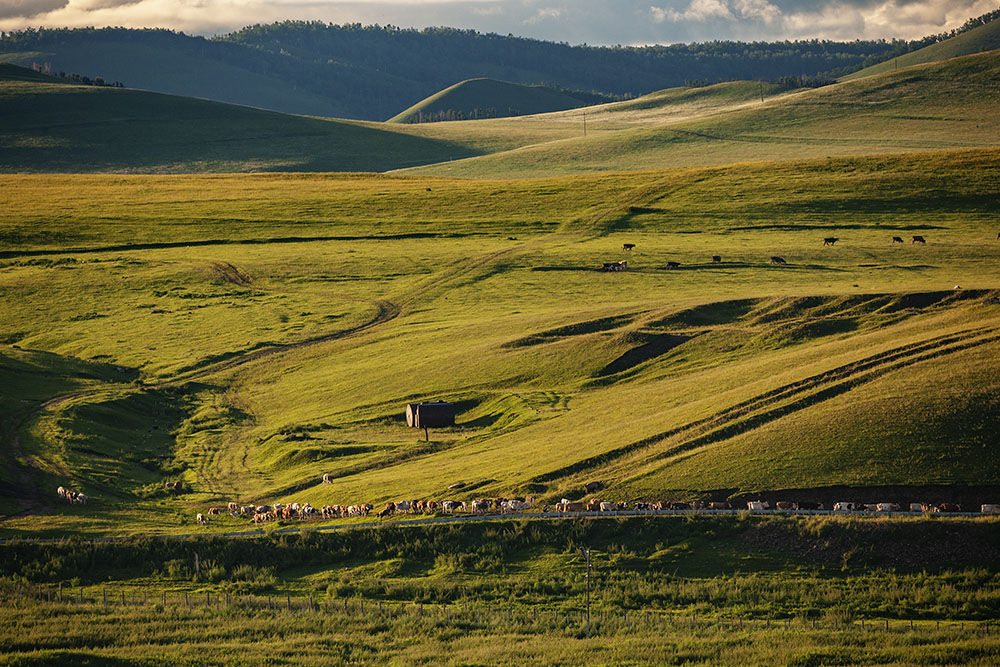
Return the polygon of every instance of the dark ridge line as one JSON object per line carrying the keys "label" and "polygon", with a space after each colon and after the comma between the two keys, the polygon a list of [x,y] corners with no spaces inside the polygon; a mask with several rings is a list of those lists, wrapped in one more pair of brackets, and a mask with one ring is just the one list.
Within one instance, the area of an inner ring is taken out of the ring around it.
{"label": "dark ridge line", "polygon": [[138,250],[149,250],[220,245],[262,245],[284,243],[299,243],[333,241],[396,240],[434,238],[462,238],[476,235],[472,234],[450,233],[416,232],[401,234],[337,236],[294,237],[280,237],[261,239],[213,239],[176,242],[142,243],[64,249],[0,251],[0,259],[37,256],[99,253]]}

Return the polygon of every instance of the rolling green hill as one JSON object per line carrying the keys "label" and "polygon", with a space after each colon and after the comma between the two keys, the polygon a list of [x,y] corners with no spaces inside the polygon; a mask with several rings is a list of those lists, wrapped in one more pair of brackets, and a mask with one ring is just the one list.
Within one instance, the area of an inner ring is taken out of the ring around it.
{"label": "rolling green hill", "polygon": [[840,80],[847,81],[916,65],[939,62],[947,59],[1000,49],[1000,20],[994,20],[990,22],[944,40],[843,76]]}
{"label": "rolling green hill", "polygon": [[437,120],[455,120],[504,117],[535,114],[558,111],[585,106],[585,102],[550,88],[541,86],[528,86],[483,78],[466,80],[449,87],[408,108],[388,121],[394,123],[410,123]]}
{"label": "rolling green hill", "polygon": [[428,139],[349,122],[308,118],[202,100],[127,89],[74,85],[11,65],[0,65],[0,172],[228,172],[239,171],[377,171],[468,156],[473,152],[450,142]]}
{"label": "rolling green hill", "polygon": [[[42,514],[3,523],[7,535],[189,531],[192,512],[225,502],[310,501],[313,505],[531,493],[544,502],[583,496],[582,482],[601,480],[605,499],[684,498],[800,489],[797,497],[826,496],[845,486],[911,495],[946,494],[952,486],[1000,488],[996,446],[1000,337],[998,209],[1000,164],[995,150],[966,150],[523,180],[458,180],[403,176],[305,174],[182,176],[2,175],[4,253],[0,257],[0,371],[50,377],[24,396],[2,384],[6,404],[19,408],[5,417],[7,511],[24,502]],[[459,406],[458,426],[423,434],[404,426],[405,403],[427,398],[453,399]],[[61,483],[90,495],[87,507],[58,505],[50,494]],[[626,258],[629,271],[603,274],[601,263]],[[212,526],[230,530],[246,524],[223,516]],[[182,480],[183,492],[169,495],[163,482]]]}
{"label": "rolling green hill", "polygon": [[412,31],[391,26],[332,25],[320,22],[289,21],[248,27],[210,40],[160,29],[133,30],[120,28],[36,29],[0,33],[0,61],[29,66],[33,63],[50,66],[52,70],[121,81],[134,88],[261,107],[291,113],[382,121],[457,81],[480,77],[619,95],[635,95],[692,81],[729,79],[775,78],[854,70],[870,59],[888,56],[894,46],[882,41],[808,41],[765,43],[720,42],[625,48],[578,46],[443,27]]}
{"label": "rolling green hill", "polygon": [[[683,89],[588,111],[588,135],[583,137],[579,110],[528,118],[422,125],[408,130],[429,138],[448,139],[476,146],[468,137],[487,126],[491,135],[506,137],[508,143],[487,151],[487,145],[478,144],[485,156],[417,168],[412,173],[442,176],[477,177],[522,176],[723,164],[744,161],[792,159],[1000,145],[1000,127],[994,120],[1000,110],[1000,50],[912,67],[833,85],[752,100],[753,84],[740,84],[705,90],[706,103],[698,110],[685,101],[690,97],[697,98],[698,91]],[[638,116],[642,121],[630,126],[625,121],[646,103],[652,108]]]}

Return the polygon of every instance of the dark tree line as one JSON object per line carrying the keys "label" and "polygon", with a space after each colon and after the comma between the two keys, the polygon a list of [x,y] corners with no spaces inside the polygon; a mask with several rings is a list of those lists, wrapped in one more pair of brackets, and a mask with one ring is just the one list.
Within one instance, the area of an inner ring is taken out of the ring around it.
{"label": "dark tree line", "polygon": [[[638,47],[608,47],[580,46],[450,28],[405,29],[389,26],[292,21],[252,26],[211,40],[166,30],[113,28],[31,29],[0,34],[0,52],[98,53],[110,45],[130,45],[215,61],[288,82],[300,89],[328,100],[347,117],[384,119],[459,81],[480,77],[566,89],[583,102],[596,103],[611,97],[636,96],[694,81],[713,82],[743,79],[774,81],[798,77],[805,81],[828,80],[983,25],[999,17],[1000,10],[973,19],[957,30],[912,41],[886,40],[839,42],[820,40],[765,42],[716,41],[688,44]],[[133,84],[155,89],[155,81],[135,81],[128,77]],[[205,74],[177,66],[193,79]],[[285,109],[280,110],[311,114],[312,109]]]}

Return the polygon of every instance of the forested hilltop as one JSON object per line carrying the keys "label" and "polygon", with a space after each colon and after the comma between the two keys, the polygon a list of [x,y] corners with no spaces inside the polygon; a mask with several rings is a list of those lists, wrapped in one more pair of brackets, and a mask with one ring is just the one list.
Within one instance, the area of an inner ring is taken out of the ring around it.
{"label": "forested hilltop", "polygon": [[942,34],[910,42],[865,41],[717,42],[643,47],[609,47],[579,46],[449,28],[402,29],[391,26],[336,25],[292,21],[251,27],[211,39],[158,29],[32,29],[0,35],[0,60],[27,66],[37,63],[52,70],[121,81],[130,87],[207,98],[294,113],[376,120],[384,120],[442,89],[466,78],[487,77],[524,84],[546,84],[574,91],[619,96],[638,95],[686,83],[741,79],[774,79],[791,76],[837,76],[939,40]]}

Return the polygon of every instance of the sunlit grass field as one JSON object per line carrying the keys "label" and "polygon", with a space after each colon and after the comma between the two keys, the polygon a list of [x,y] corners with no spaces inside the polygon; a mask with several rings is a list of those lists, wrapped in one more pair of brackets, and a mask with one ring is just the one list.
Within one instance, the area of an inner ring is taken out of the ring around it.
{"label": "sunlit grass field", "polygon": [[[11,534],[67,530],[106,534],[189,531],[194,512],[224,502],[310,501],[313,505],[531,493],[542,503],[582,495],[582,482],[600,479],[613,500],[685,498],[706,490],[750,491],[834,486],[996,484],[996,359],[999,309],[987,303],[998,285],[997,154],[979,150],[515,181],[468,181],[373,175],[131,176],[3,176],[2,331],[6,442],[16,447],[3,472],[11,513],[33,503],[46,513],[4,523]],[[429,443],[401,419],[407,401],[451,399],[460,405],[457,427],[432,431]],[[91,498],[85,508],[56,503],[54,488],[77,487]],[[628,272],[601,273],[601,263],[625,259]],[[168,495],[163,482],[179,480],[185,492]],[[20,391],[26,377],[48,378]]]}

